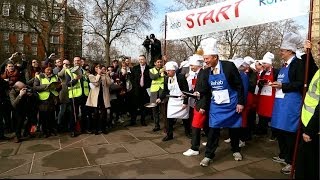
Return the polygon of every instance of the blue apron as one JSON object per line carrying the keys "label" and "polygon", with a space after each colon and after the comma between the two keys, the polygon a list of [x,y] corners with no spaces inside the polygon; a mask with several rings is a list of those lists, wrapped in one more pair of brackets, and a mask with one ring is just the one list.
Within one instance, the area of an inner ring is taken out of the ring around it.
{"label": "blue apron", "polygon": [[[236,112],[236,107],[238,103],[238,101],[237,92],[231,88],[229,84],[223,71],[221,63],[220,64],[220,74],[218,74],[214,75],[210,73],[208,82],[211,87],[212,92],[212,96],[210,104],[209,119],[209,126],[212,128],[219,128],[223,127],[230,128],[237,128],[241,127],[241,120],[242,122],[241,112],[240,114]],[[217,97],[215,97],[214,92],[218,93],[223,91],[228,93],[229,102],[227,103],[217,103],[216,100]]]}
{"label": "blue apron", "polygon": [[248,94],[249,84],[249,78],[247,74],[245,72],[241,71],[239,72],[242,80],[242,82],[244,89],[244,97],[245,103],[243,104],[246,104]]}
{"label": "blue apron", "polygon": [[[274,103],[271,122],[271,127],[278,129],[279,129],[290,132],[296,132],[298,127],[298,124],[300,119],[301,109],[302,97],[300,93],[298,92],[287,92],[289,93],[285,93],[283,98],[280,98],[276,97]],[[282,67],[278,75],[277,81],[283,83],[290,83],[289,76],[288,78],[288,73],[290,66],[291,62],[288,67]]]}

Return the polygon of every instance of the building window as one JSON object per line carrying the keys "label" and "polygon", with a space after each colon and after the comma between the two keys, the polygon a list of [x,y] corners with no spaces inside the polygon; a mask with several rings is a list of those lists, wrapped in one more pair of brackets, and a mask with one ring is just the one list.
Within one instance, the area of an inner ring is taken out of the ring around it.
{"label": "building window", "polygon": [[5,16],[9,16],[10,12],[10,3],[3,3],[2,10],[2,15]]}
{"label": "building window", "polygon": [[10,53],[10,49],[8,44],[6,44],[2,47],[4,47],[4,52],[6,53]]}
{"label": "building window", "polygon": [[32,46],[32,55],[38,56],[37,55],[37,50],[38,52],[37,47],[38,46]]}
{"label": "building window", "polygon": [[32,34],[31,37],[31,43],[37,43],[38,39],[36,38],[38,38],[37,35],[38,34]]}
{"label": "building window", "polygon": [[8,27],[10,30],[14,30],[14,23],[13,22],[9,22],[8,25]]}
{"label": "building window", "polygon": [[57,44],[59,44],[59,36],[50,36],[50,43]]}
{"label": "building window", "polygon": [[38,7],[37,6],[33,6],[32,4],[31,8],[31,12],[30,17],[33,19],[37,19],[38,15]]}
{"label": "building window", "polygon": [[18,14],[22,16],[24,16],[25,10],[25,6],[23,3],[22,5],[18,5]]}
{"label": "building window", "polygon": [[4,32],[3,35],[3,39],[4,41],[8,41],[9,39],[9,33],[8,32]]}
{"label": "building window", "polygon": [[17,40],[18,38],[18,42],[23,42],[24,36],[24,34],[20,33],[19,32],[18,36]]}

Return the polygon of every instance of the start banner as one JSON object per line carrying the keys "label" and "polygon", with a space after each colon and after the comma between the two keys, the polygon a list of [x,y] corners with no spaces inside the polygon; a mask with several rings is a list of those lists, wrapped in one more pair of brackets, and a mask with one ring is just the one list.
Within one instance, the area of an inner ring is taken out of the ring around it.
{"label": "start banner", "polygon": [[184,38],[232,29],[239,28],[261,24],[287,19],[308,14],[310,0],[227,0],[227,1],[209,6],[190,10],[168,13],[167,16],[167,40],[171,40]]}

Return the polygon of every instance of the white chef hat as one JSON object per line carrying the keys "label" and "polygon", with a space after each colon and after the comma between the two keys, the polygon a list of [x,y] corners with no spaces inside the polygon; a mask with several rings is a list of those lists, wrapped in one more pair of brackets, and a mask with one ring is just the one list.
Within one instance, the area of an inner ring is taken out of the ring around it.
{"label": "white chef hat", "polygon": [[204,60],[203,57],[197,54],[192,55],[194,56],[189,57],[189,65],[200,66],[202,66]]}
{"label": "white chef hat", "polygon": [[259,62],[262,63],[272,64],[272,62],[274,59],[274,54],[273,54],[269,52],[267,52],[263,57],[263,59]]}
{"label": "white chef hat", "polygon": [[284,49],[293,51],[294,52],[298,51],[297,50],[297,46],[301,43],[301,37],[298,35],[294,33],[290,32],[285,34],[284,34],[282,43],[280,47],[280,49]]}
{"label": "white chef hat", "polygon": [[247,56],[243,58],[245,59],[244,60],[246,64],[250,65],[256,61],[252,58],[253,57]]}
{"label": "white chef hat", "polygon": [[250,66],[250,68],[256,71],[256,68],[255,63],[252,63]]}
{"label": "white chef hat", "polygon": [[178,68],[178,64],[174,61],[170,61],[165,64],[165,69],[168,70],[177,70]]}
{"label": "white chef hat", "polygon": [[243,58],[235,58],[237,59],[233,60],[233,62],[237,68],[238,70],[239,68],[239,67],[245,63]]}
{"label": "white chef hat", "polygon": [[184,60],[186,61],[182,61],[180,64],[180,67],[178,68],[189,67],[189,63],[188,60]]}
{"label": "white chef hat", "polygon": [[217,40],[213,38],[208,38],[203,40],[202,40],[200,45],[203,51],[203,55],[218,55],[218,53]]}

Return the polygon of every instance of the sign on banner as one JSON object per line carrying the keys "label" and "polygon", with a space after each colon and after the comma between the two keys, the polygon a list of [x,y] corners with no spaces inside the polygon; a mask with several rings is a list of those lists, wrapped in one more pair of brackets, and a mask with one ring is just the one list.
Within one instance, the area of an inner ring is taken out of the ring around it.
{"label": "sign on banner", "polygon": [[308,14],[310,0],[227,0],[227,1],[213,5],[191,10],[169,13],[167,15],[167,40],[171,40],[178,39],[200,35],[216,32],[245,27],[287,19]]}

